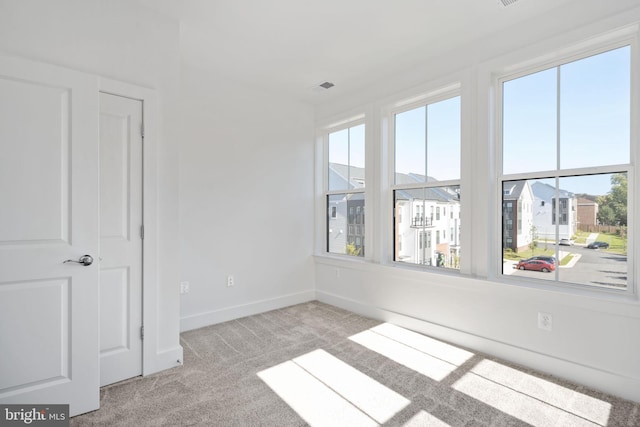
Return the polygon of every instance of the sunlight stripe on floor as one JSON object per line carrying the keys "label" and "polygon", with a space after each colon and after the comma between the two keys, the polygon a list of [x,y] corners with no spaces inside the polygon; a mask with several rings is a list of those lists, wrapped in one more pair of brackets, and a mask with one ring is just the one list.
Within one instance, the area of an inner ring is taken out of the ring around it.
{"label": "sunlight stripe on floor", "polygon": [[292,361],[300,366],[379,423],[384,423],[412,402],[399,394],[323,350],[319,349],[294,359]]}
{"label": "sunlight stripe on floor", "polygon": [[462,365],[475,354],[463,349],[426,336],[388,323],[384,323],[370,329],[370,330],[423,352],[458,366]]}
{"label": "sunlight stripe on floor", "polygon": [[304,369],[291,361],[288,361],[262,371],[257,374],[262,380],[311,426],[378,426],[375,421],[310,374]]}
{"label": "sunlight stripe on floor", "polygon": [[377,333],[367,330],[352,336],[349,339],[398,363],[437,381],[441,381],[458,367],[454,364],[447,362]]}
{"label": "sunlight stripe on floor", "polygon": [[485,359],[476,365],[470,372],[554,406],[562,408],[571,413],[600,425],[606,425],[609,418],[611,407],[609,403],[562,386],[493,361]]}
{"label": "sunlight stripe on floor", "polygon": [[521,372],[489,360],[484,360],[453,384],[453,388],[501,411],[532,425],[544,427],[554,425],[566,427],[575,426],[607,426],[610,412],[610,404],[536,377]]}
{"label": "sunlight stripe on floor", "polygon": [[423,410],[418,411],[412,418],[403,425],[403,427],[450,427],[450,425],[442,421],[436,417]]}

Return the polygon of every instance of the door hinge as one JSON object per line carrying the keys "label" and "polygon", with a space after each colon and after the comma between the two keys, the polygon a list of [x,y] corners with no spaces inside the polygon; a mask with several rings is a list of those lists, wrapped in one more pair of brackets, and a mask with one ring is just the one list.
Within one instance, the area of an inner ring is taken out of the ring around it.
{"label": "door hinge", "polygon": [[142,122],[141,125],[141,136],[144,140],[145,134],[145,129],[144,122]]}
{"label": "door hinge", "polygon": [[141,326],[140,331],[140,337],[142,341],[144,338],[144,326]]}
{"label": "door hinge", "polygon": [[144,225],[141,225],[140,228],[140,235],[141,239],[144,239]]}

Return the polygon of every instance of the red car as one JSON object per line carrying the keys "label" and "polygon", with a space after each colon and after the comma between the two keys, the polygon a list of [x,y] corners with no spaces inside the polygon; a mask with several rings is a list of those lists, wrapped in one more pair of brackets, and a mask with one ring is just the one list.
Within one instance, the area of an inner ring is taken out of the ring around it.
{"label": "red car", "polygon": [[555,264],[551,263],[541,260],[521,260],[515,267],[521,270],[532,270],[546,272],[550,272],[555,270]]}

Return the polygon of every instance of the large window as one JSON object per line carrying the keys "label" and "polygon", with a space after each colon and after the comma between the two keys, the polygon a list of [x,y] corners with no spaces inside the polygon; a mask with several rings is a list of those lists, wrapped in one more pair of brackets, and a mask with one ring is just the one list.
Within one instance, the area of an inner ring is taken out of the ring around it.
{"label": "large window", "polygon": [[460,269],[460,96],[450,96],[430,103],[394,113],[394,183],[393,187],[394,213],[394,260],[399,262],[455,269]]}
{"label": "large window", "polygon": [[628,286],[627,249],[628,202],[627,183],[630,169],[631,89],[631,47],[623,46],[615,49],[559,64],[553,67],[508,77],[501,80],[502,104],[502,172],[500,179],[502,198],[502,273],[506,275],[625,290]]}
{"label": "large window", "polygon": [[326,237],[326,249],[328,253],[365,257],[365,195],[364,191],[365,183],[365,124],[360,124],[328,133],[328,153],[326,189],[327,216]]}

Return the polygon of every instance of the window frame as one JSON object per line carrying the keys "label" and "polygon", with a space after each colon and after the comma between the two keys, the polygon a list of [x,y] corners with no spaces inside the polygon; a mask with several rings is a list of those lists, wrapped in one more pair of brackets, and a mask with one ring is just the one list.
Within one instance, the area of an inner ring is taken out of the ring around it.
{"label": "window frame", "polygon": [[[371,240],[368,236],[370,227],[357,223],[358,227],[364,226],[364,234],[360,240],[364,249],[364,256],[358,256],[329,252],[328,233],[332,219],[329,211],[328,198],[333,195],[352,194],[361,194],[364,199],[364,207],[360,210],[360,215],[363,219],[369,216],[370,208],[368,208],[368,194],[372,191],[366,179],[370,173],[368,140],[370,139],[367,129],[368,125],[365,114],[358,114],[347,119],[319,128],[317,135],[317,146],[316,155],[321,161],[316,161],[316,167],[320,168],[323,173],[315,175],[322,181],[315,187],[322,190],[317,212],[322,212],[316,228],[316,253],[325,256],[348,260],[361,261],[370,259],[369,252],[363,244]],[[365,184],[364,188],[329,190],[329,142],[331,134],[355,127],[364,125]],[[346,240],[349,233],[349,224],[344,231]],[[357,211],[354,209],[354,219]],[[355,221],[352,227],[356,227]]]}
{"label": "window frame", "polygon": [[[628,181],[627,196],[627,287],[623,290],[561,281],[560,279],[547,280],[524,277],[514,278],[503,273],[503,260],[502,245],[504,237],[496,239],[491,251],[494,267],[489,269],[488,278],[511,285],[585,293],[591,295],[637,298],[636,268],[634,261],[634,241],[636,225],[638,221],[634,198],[636,185],[635,165],[637,165],[639,125],[638,119],[640,96],[638,92],[640,80],[638,75],[639,67],[638,33],[637,29],[632,32],[625,31],[620,35],[603,39],[584,42],[550,55],[545,55],[492,72],[493,105],[494,115],[493,123],[495,131],[493,135],[494,153],[495,188],[503,189],[503,182],[546,178],[555,180],[557,186],[561,178],[598,174],[626,173]],[[503,83],[620,48],[626,46],[630,47],[630,116],[629,163],[612,165],[546,170],[531,172],[505,174],[503,170]],[[494,235],[501,235],[503,226],[503,191],[497,191],[494,203]],[[563,213],[561,207],[562,200],[553,204],[553,214],[557,216]],[[556,190],[556,198],[560,197]],[[558,224],[554,222],[557,231]]]}
{"label": "window frame", "polygon": [[[455,186],[462,192],[464,179],[465,135],[465,103],[462,83],[459,79],[445,84],[433,85],[434,89],[426,93],[418,93],[397,102],[384,110],[384,122],[387,132],[385,141],[387,162],[387,184],[389,205],[383,206],[390,215],[384,215],[385,220],[384,225],[387,238],[390,243],[386,252],[386,262],[395,267],[410,269],[426,272],[460,275],[467,272],[463,270],[464,264],[460,263],[458,268],[442,268],[435,265],[430,265],[411,263],[396,260],[396,238],[395,221],[396,215],[395,192],[399,190],[414,190],[432,188],[450,187]],[[449,179],[440,181],[405,184],[396,184],[395,158],[396,160],[395,129],[396,115],[450,99],[460,97],[460,177],[456,179]],[[436,214],[432,205],[429,213],[423,212],[424,218],[432,217],[436,222]],[[435,239],[435,233],[430,233],[431,230],[424,230],[429,233],[426,248],[431,248],[431,238]],[[462,223],[462,216],[459,212],[458,219],[460,228]],[[463,202],[460,200],[460,213],[463,209]],[[459,238],[459,244],[464,239]]]}

